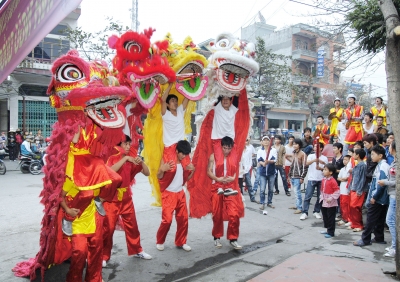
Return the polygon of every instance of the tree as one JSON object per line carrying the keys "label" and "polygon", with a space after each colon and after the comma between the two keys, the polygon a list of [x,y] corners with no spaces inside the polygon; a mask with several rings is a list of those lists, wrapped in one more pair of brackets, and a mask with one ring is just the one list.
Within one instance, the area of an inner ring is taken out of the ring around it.
{"label": "tree", "polygon": [[[361,51],[367,57],[372,58],[381,51],[385,51],[385,63],[390,117],[390,120],[396,140],[400,140],[400,129],[398,125],[400,124],[400,59],[400,23],[399,14],[400,0],[375,0],[371,1],[351,0],[341,6],[344,7],[347,5],[346,10],[341,10],[344,14],[344,21],[337,25],[339,27],[354,34],[354,52]],[[396,242],[396,276],[400,279],[400,235],[397,231]],[[321,0],[332,7],[338,7],[337,1]],[[400,167],[397,167],[396,187],[400,185]],[[400,208],[397,204],[396,214],[397,222],[399,222],[400,216]],[[397,189],[396,196],[396,202],[400,204],[400,189]],[[399,158],[400,154],[399,149],[396,157]]]}
{"label": "tree", "polygon": [[129,27],[124,27],[116,21],[115,21],[110,17],[106,17],[106,26],[101,30],[93,33],[84,31],[81,26],[74,29],[69,28],[63,31],[63,35],[71,42],[71,47],[79,51],[81,56],[87,60],[91,61],[96,59],[105,60],[110,64],[112,59],[112,56],[115,52],[115,50],[109,48],[107,41],[109,36],[114,33],[120,34],[129,29]]}
{"label": "tree", "polygon": [[250,82],[257,96],[263,97],[264,101],[273,102],[278,105],[282,102],[286,102],[291,100],[292,92],[295,88],[295,86],[292,82],[291,77],[292,70],[291,65],[292,60],[291,57],[279,54],[272,53],[271,50],[267,50],[265,46],[265,42],[261,37],[257,37],[256,50],[257,56],[256,60],[259,64],[260,68],[255,78]]}

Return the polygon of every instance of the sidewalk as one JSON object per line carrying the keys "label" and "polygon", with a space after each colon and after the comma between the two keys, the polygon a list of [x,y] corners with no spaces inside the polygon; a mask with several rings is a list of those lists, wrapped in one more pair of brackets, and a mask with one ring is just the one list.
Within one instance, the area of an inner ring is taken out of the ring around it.
{"label": "sidewalk", "polygon": [[361,261],[353,259],[338,257],[334,257],[302,252],[291,257],[284,262],[257,276],[250,280],[250,282],[283,281],[289,282],[310,281],[322,281],[327,282],[332,281],[336,282],[355,281],[392,281],[395,280],[382,273],[380,265],[376,263]]}

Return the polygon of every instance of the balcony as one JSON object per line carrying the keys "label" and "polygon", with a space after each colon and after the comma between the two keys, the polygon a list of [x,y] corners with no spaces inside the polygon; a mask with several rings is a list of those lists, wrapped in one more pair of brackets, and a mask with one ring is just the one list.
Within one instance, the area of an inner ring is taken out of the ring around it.
{"label": "balcony", "polygon": [[317,60],[317,52],[303,49],[292,50],[292,58],[295,60],[309,62],[316,62]]}
{"label": "balcony", "polygon": [[319,88],[324,88],[322,87],[323,85],[321,84],[328,84],[330,83],[326,77],[316,78],[318,77],[312,77],[304,75],[292,75],[292,81],[294,85],[309,86],[311,86]]}
{"label": "balcony", "polygon": [[27,57],[16,67],[18,68],[33,69],[46,70],[50,70],[52,65],[52,64],[51,60],[47,59],[43,59],[31,58]]}
{"label": "balcony", "polygon": [[347,65],[347,63],[343,61],[334,61],[334,68],[337,70],[344,71],[346,69]]}

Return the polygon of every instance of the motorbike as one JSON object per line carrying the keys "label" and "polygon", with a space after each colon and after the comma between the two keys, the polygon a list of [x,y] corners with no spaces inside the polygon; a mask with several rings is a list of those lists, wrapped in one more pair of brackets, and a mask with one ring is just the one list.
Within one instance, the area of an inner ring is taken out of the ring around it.
{"label": "motorbike", "polygon": [[3,160],[1,158],[0,161],[0,175],[4,175],[6,172],[6,166]]}
{"label": "motorbike", "polygon": [[43,164],[42,157],[39,155],[33,155],[35,156],[29,155],[21,155],[20,157],[20,161],[19,166],[22,173],[27,174],[25,173],[30,173],[33,175],[37,175],[41,173],[42,171]]}

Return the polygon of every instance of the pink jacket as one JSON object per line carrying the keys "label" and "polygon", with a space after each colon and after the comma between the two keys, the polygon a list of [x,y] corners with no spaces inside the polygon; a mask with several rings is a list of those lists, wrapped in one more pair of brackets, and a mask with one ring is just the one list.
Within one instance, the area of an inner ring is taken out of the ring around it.
{"label": "pink jacket", "polygon": [[338,204],[337,200],[340,196],[340,190],[335,179],[332,177],[326,178],[326,177],[322,180],[321,187],[320,202],[322,202],[322,207],[331,208],[329,207],[334,207],[338,206]]}

